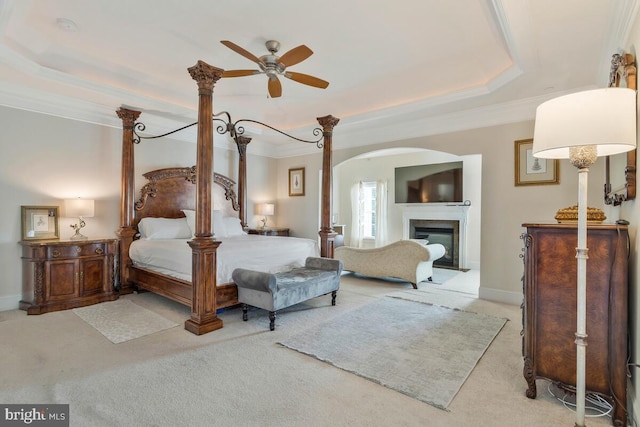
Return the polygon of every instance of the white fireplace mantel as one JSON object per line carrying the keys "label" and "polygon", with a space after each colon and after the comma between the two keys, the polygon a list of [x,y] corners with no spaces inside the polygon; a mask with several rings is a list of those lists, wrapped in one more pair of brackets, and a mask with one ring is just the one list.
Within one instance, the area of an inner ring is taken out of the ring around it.
{"label": "white fireplace mantel", "polygon": [[459,252],[459,268],[467,268],[468,251],[467,246],[467,226],[469,205],[433,204],[421,204],[417,205],[403,205],[401,208],[403,219],[403,239],[410,239],[410,220],[439,220],[458,221],[459,225],[459,240],[458,244]]}

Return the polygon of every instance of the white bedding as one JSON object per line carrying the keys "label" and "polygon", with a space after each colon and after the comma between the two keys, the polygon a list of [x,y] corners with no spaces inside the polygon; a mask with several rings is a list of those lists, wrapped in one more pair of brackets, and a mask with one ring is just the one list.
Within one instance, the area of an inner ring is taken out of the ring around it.
{"label": "white bedding", "polygon": [[[222,242],[217,250],[217,284],[220,285],[232,282],[231,274],[235,268],[245,268],[263,272],[274,273],[288,270],[292,268],[303,266],[307,257],[312,256],[319,257],[319,248],[317,242],[310,239],[291,237],[248,235],[218,238]],[[160,240],[137,240],[132,243],[129,253],[134,265],[149,269],[173,277],[189,281],[191,280],[192,257],[192,249],[187,243],[189,239],[162,239]]]}

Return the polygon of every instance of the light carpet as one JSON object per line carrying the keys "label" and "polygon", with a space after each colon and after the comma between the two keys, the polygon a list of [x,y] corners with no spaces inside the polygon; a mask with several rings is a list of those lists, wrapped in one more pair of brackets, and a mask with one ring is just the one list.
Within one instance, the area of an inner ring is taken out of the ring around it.
{"label": "light carpet", "polygon": [[73,309],[73,312],[98,331],[112,342],[117,344],[177,326],[178,324],[132,302],[128,300],[121,299],[111,302],[107,302],[85,307]]}
{"label": "light carpet", "polygon": [[507,320],[393,297],[385,297],[374,302],[281,341],[282,345],[308,355],[439,408],[446,409],[495,337]]}
{"label": "light carpet", "polygon": [[447,281],[453,278],[462,272],[458,270],[452,269],[438,268],[434,268],[433,271],[432,281],[427,282],[433,284],[443,284]]}

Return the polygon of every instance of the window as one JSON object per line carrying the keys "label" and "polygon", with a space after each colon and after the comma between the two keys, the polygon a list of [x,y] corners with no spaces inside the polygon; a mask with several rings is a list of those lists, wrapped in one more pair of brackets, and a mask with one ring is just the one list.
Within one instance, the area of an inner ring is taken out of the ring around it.
{"label": "window", "polygon": [[374,239],[376,235],[376,182],[362,182],[364,200],[363,225],[363,238],[367,238]]}

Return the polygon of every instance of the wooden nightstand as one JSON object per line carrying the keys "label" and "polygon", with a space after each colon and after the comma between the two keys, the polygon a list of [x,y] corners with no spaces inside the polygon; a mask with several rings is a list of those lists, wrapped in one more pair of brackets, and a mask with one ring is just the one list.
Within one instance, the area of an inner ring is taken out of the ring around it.
{"label": "wooden nightstand", "polygon": [[247,228],[246,230],[248,234],[255,234],[269,236],[282,236],[289,237],[289,228],[271,227],[267,229],[263,229]]}
{"label": "wooden nightstand", "polygon": [[117,262],[117,239],[91,239],[80,241],[22,241],[23,279],[23,293],[20,308],[30,314],[38,314],[84,306],[117,299],[119,295],[115,289],[114,267]]}

